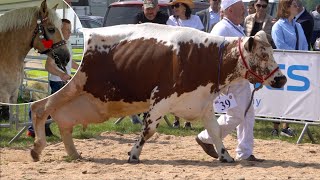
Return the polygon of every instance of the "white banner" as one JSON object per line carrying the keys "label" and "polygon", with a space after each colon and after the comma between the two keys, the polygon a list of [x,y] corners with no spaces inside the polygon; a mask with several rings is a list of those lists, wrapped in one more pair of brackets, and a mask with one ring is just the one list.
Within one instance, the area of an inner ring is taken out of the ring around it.
{"label": "white banner", "polygon": [[274,89],[265,86],[255,93],[253,105],[255,109],[256,116],[277,117],[284,118],[316,121],[320,121],[320,52],[306,52],[284,51],[276,51],[274,54],[275,59],[283,73],[286,75],[288,81],[283,89]]}

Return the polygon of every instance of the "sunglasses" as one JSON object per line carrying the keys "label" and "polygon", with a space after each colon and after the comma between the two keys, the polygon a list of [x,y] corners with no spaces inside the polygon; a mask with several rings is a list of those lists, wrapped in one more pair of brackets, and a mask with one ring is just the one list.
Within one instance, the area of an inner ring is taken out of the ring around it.
{"label": "sunglasses", "polygon": [[172,10],[174,8],[179,8],[180,7],[180,3],[177,3],[171,6]]}
{"label": "sunglasses", "polygon": [[256,5],[257,8],[261,8],[261,7],[265,9],[265,7],[266,9],[268,5],[264,4],[265,5],[257,4]]}

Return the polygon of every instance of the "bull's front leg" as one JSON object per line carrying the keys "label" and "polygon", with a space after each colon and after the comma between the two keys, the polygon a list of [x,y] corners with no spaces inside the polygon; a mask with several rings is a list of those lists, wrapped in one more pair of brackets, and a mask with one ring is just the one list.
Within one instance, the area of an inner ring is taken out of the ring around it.
{"label": "bull's front leg", "polygon": [[138,140],[132,148],[130,152],[128,152],[129,157],[128,162],[131,163],[138,163],[140,162],[139,157],[141,153],[143,146],[148,139],[155,133],[156,129],[157,128],[162,117],[162,115],[154,111],[154,108],[153,110],[149,112],[147,116],[144,120],[143,125],[143,129]]}
{"label": "bull's front leg", "polygon": [[228,152],[224,146],[220,135],[221,134],[220,131],[219,125],[214,114],[212,103],[213,102],[210,102],[205,111],[203,119],[205,129],[207,129],[208,133],[212,139],[215,146],[218,154],[219,156],[219,160],[222,162],[234,162],[234,159],[230,156]]}

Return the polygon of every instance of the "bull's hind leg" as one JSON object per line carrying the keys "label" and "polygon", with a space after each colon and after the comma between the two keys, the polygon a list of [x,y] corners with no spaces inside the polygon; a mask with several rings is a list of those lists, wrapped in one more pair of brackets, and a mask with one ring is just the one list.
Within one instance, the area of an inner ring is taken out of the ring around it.
{"label": "bull's hind leg", "polygon": [[36,102],[31,105],[32,116],[32,120],[35,133],[35,137],[34,146],[32,150],[31,151],[31,155],[34,161],[39,161],[39,157],[42,151],[45,147],[46,145],[45,128],[45,123],[47,119],[48,115],[48,114],[45,113],[44,108],[45,105],[47,101],[47,99],[44,100]]}
{"label": "bull's hind leg", "polygon": [[207,130],[209,135],[211,136],[219,156],[219,160],[222,162],[234,162],[234,159],[230,156],[228,152],[224,146],[222,140],[220,136],[220,130],[219,125],[214,115],[212,103],[209,103],[208,107],[206,109],[203,117],[204,125],[204,126]]}
{"label": "bull's hind leg", "polygon": [[138,163],[140,162],[139,157],[141,153],[143,146],[148,139],[155,133],[156,129],[158,126],[162,117],[162,115],[153,109],[153,110],[149,112],[143,123],[143,129],[141,134],[138,140],[132,148],[130,152],[127,154],[130,156],[128,162],[133,163]]}
{"label": "bull's hind leg", "polygon": [[60,125],[59,123],[59,129],[61,136],[62,139],[66,150],[68,155],[71,159],[77,159],[81,158],[81,157],[77,151],[74,145],[73,139],[72,136],[73,127],[64,127],[64,125]]}

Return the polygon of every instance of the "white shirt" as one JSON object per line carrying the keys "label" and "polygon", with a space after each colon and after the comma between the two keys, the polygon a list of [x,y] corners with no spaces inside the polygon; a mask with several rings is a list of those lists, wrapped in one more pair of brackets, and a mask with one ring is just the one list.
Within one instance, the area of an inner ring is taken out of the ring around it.
{"label": "white shirt", "polygon": [[231,37],[241,37],[245,36],[244,29],[241,25],[236,25],[232,23],[229,19],[225,18],[224,18],[216,24],[213,28],[210,33],[214,35],[220,36]]}
{"label": "white shirt", "polygon": [[304,13],[305,9],[303,6],[303,10],[295,16],[296,21],[303,13]]}
{"label": "white shirt", "polygon": [[167,21],[166,25],[176,26],[189,27],[194,28],[199,30],[203,30],[204,28],[204,27],[199,17],[200,16],[195,15],[191,15],[191,17],[190,18],[185,20],[181,20],[180,18],[175,18],[172,14]]}
{"label": "white shirt", "polygon": [[[68,49],[70,54],[70,58],[68,63],[66,67],[67,73],[67,74],[71,75],[72,61],[72,47],[70,42],[68,40],[66,44],[66,45]],[[49,73],[49,80],[52,81],[62,81],[60,77]]]}

